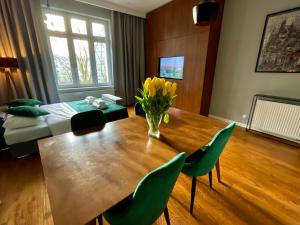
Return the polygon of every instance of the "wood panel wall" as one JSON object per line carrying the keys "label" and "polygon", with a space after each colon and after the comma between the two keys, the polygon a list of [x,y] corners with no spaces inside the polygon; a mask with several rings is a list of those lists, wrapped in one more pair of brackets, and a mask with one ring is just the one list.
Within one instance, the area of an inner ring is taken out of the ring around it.
{"label": "wood panel wall", "polygon": [[201,27],[194,25],[192,15],[192,9],[200,0],[173,0],[173,1],[147,14],[146,27],[146,72],[148,76],[158,75],[159,57],[181,56],[185,56],[184,72],[184,76],[183,80],[171,80],[176,82],[178,86],[178,96],[173,106],[192,112],[200,113],[203,115],[208,115],[212,90],[213,79],[217,54],[224,4],[224,0],[219,0],[220,6],[220,10],[218,18],[211,26]]}

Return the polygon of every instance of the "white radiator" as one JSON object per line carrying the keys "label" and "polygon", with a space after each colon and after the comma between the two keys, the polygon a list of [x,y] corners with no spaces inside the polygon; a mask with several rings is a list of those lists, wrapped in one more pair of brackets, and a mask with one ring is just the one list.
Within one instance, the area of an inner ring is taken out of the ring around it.
{"label": "white radiator", "polygon": [[255,108],[252,119],[251,129],[289,140],[300,143],[300,105],[295,105],[282,103],[263,100],[257,100]]}

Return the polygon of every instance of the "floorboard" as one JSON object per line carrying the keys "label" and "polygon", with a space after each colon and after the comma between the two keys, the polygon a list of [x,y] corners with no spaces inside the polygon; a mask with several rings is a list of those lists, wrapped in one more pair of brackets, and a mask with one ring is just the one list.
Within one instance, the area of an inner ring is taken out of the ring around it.
{"label": "floorboard", "polygon": [[[189,215],[189,208],[191,181],[191,177],[181,174],[175,187],[168,205],[172,225],[221,224],[265,224],[288,224],[293,225],[300,224],[300,149],[271,139],[247,132],[241,128],[237,128],[225,149],[220,160],[222,183],[218,183],[215,171],[213,171],[213,189],[209,189],[208,176],[198,177],[194,211],[194,216]],[[0,225],[53,225],[50,207],[44,180],[40,159],[38,154],[19,160],[15,160],[10,157],[9,152],[0,152]],[[163,215],[155,224],[159,225],[166,224]],[[132,116],[132,110],[128,113]]]}

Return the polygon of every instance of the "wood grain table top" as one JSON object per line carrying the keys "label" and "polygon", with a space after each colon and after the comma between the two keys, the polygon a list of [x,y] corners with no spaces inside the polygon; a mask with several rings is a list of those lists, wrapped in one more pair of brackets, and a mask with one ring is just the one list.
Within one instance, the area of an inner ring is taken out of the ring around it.
{"label": "wood grain table top", "polygon": [[168,125],[161,124],[161,137],[157,139],[148,137],[148,126],[145,118],[137,116],[109,123],[102,128],[95,128],[75,134],[73,132],[44,139],[38,141],[45,179],[49,196],[53,218],[55,225],[81,225],[87,223],[119,202],[134,191],[139,181],[149,172],[165,163],[178,153],[184,151],[190,154],[203,145],[207,144],[216,132],[226,124],[224,123],[195,114],[186,112],[172,107],[169,111],[171,120]]}

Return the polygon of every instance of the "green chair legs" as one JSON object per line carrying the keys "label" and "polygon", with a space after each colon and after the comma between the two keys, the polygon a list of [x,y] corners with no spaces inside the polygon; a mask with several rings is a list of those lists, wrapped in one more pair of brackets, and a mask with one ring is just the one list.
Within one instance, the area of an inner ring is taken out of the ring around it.
{"label": "green chair legs", "polygon": [[164,215],[167,225],[171,225],[169,215],[169,214],[167,206],[164,211]]}
{"label": "green chair legs", "polygon": [[103,218],[102,214],[97,217],[98,223],[99,225],[103,225]]}
{"label": "green chair legs", "polygon": [[[194,204],[196,189],[197,177],[195,176],[193,176],[192,179],[191,193],[190,208],[190,213],[192,216],[193,212]],[[218,182],[220,182],[221,184],[220,167],[219,159],[218,158],[216,165],[216,172],[218,180]],[[210,171],[209,174],[209,185],[212,190],[212,171]]]}

